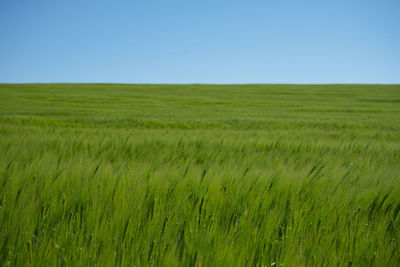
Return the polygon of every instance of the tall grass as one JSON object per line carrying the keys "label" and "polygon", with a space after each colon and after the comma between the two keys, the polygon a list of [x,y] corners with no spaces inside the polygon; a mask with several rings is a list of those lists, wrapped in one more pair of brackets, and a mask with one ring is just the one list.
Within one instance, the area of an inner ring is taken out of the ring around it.
{"label": "tall grass", "polygon": [[243,85],[232,86],[200,85],[32,84],[18,85],[2,84],[0,88],[0,265],[8,266],[282,266],[400,266],[400,85]]}

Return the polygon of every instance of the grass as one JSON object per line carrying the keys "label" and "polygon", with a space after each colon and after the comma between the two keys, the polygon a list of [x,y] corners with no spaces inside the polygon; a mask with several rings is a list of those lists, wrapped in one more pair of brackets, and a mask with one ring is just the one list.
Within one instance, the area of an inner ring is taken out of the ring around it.
{"label": "grass", "polygon": [[0,84],[0,266],[316,266],[400,266],[400,85],[144,85],[93,84]]}

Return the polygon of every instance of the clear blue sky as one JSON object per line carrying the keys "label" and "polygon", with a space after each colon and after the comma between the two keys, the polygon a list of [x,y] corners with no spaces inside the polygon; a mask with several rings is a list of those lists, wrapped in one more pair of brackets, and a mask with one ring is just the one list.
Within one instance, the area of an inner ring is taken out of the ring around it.
{"label": "clear blue sky", "polygon": [[130,83],[400,83],[400,0],[355,1],[351,0],[313,1],[254,1],[250,0],[234,1],[203,0],[139,1],[63,1],[51,0],[44,1],[0,0],[0,82],[107,82]]}

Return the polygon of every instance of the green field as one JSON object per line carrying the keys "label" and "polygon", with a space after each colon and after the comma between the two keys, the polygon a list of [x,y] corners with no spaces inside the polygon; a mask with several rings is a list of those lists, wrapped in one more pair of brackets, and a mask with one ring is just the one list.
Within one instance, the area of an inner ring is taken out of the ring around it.
{"label": "green field", "polygon": [[400,266],[400,85],[130,85],[108,84],[30,84],[16,85],[0,84],[0,266],[297,266]]}

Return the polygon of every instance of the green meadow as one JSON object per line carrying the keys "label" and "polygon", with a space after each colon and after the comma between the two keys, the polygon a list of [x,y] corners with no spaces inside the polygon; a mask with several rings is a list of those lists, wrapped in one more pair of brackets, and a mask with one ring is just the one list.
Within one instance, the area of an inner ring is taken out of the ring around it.
{"label": "green meadow", "polygon": [[400,266],[400,85],[141,85],[105,84],[0,84],[0,266]]}

